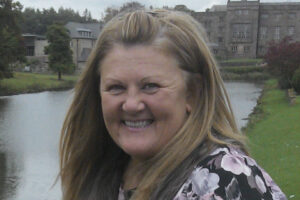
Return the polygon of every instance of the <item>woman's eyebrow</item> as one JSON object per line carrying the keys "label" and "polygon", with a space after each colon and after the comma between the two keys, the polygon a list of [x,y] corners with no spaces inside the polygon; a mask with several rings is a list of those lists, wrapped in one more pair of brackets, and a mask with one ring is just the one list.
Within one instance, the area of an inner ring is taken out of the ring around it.
{"label": "woman's eyebrow", "polygon": [[162,75],[153,75],[145,77],[141,80],[141,82],[145,82],[155,79],[162,78]]}

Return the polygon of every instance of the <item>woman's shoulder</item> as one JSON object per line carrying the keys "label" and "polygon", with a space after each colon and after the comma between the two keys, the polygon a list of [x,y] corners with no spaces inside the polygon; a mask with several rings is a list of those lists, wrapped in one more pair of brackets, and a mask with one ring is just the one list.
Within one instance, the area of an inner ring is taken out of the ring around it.
{"label": "woman's shoulder", "polygon": [[196,165],[191,175],[178,192],[174,200],[188,200],[213,199],[218,200],[233,199],[237,200],[241,199],[252,200],[262,199],[269,200],[285,200],[287,199],[280,189],[266,172],[257,164],[255,160],[248,156],[238,149],[233,147],[223,147],[217,149]]}

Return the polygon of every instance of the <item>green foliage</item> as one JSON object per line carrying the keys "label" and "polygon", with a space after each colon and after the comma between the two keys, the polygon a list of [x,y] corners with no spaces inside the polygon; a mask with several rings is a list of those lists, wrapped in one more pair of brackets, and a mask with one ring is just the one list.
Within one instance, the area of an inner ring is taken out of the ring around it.
{"label": "green foliage", "polygon": [[41,11],[38,9],[31,8],[27,8],[22,12],[23,20],[21,23],[21,28],[23,33],[30,33],[43,35],[46,34],[47,28],[49,26],[55,23],[62,24],[66,24],[66,23],[71,21],[75,22],[86,23],[97,22],[97,20],[93,19],[91,15],[91,12],[87,9],[84,10],[82,17],[77,10],[77,12],[76,13],[73,9],[60,7],[57,12],[54,8],[44,9]]}
{"label": "green foliage", "polygon": [[265,55],[265,59],[268,64],[270,72],[275,75],[279,78],[279,84],[282,89],[284,89],[292,87],[292,84],[291,84],[294,73],[299,67],[300,59],[300,42],[292,42],[290,38],[287,37],[277,43],[276,42],[272,42],[269,47],[268,50],[267,54]]}
{"label": "green foliage", "polygon": [[11,71],[10,66],[17,61],[25,61],[25,51],[23,41],[19,27],[20,16],[21,12],[22,6],[19,2],[14,2],[11,0],[1,0],[0,3],[0,73],[1,71],[0,79],[4,77],[11,77],[12,75]]}
{"label": "green foliage", "polygon": [[274,80],[270,80],[266,82],[263,94],[257,106],[258,114],[254,113],[250,118],[250,123],[245,130],[250,140],[251,154],[262,167],[266,169],[266,170],[279,185],[287,197],[294,195],[297,200],[300,196],[300,174],[298,173],[300,168],[300,125],[299,121],[300,117],[300,97],[297,97],[295,106],[290,106],[286,98],[285,91],[280,90],[276,87],[278,82]]}
{"label": "green foliage", "polygon": [[106,23],[119,13],[122,12],[144,8],[144,5],[140,4],[139,2],[133,1],[125,3],[119,8],[110,7],[106,8],[104,16],[102,16],[101,22],[104,23]]}
{"label": "green foliage", "polygon": [[56,24],[52,24],[48,29],[46,36],[49,43],[49,44],[46,48],[46,50],[49,56],[49,66],[51,70],[58,73],[58,77],[59,81],[61,78],[61,74],[64,73],[69,73],[75,70],[75,66],[72,61],[72,52],[70,48],[70,37],[66,30],[63,26]]}
{"label": "green foliage", "polygon": [[58,90],[72,88],[77,80],[78,76],[72,76],[68,75],[64,76],[64,80],[60,81],[57,80],[55,75],[37,74],[16,72],[14,77],[9,79],[4,79],[0,81],[0,95],[8,95],[25,93],[38,92],[48,90]]}
{"label": "green foliage", "polygon": [[184,5],[182,4],[178,5],[177,4],[174,8],[174,10],[184,12],[189,13],[193,10],[191,10]]}
{"label": "green foliage", "polygon": [[300,68],[298,68],[295,72],[292,78],[292,85],[295,90],[299,95],[300,93]]}

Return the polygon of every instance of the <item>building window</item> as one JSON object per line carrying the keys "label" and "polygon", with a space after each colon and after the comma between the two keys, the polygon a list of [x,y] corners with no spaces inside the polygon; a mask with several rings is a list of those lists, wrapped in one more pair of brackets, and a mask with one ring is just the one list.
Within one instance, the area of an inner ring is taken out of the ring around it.
{"label": "building window", "polygon": [[261,17],[262,19],[266,19],[270,16],[267,14],[262,14]]}
{"label": "building window", "polygon": [[280,14],[275,14],[275,20],[278,21],[281,19],[282,15]]}
{"label": "building window", "polygon": [[250,46],[244,46],[244,53],[249,53],[250,51]]}
{"label": "building window", "polygon": [[260,55],[264,55],[266,52],[266,48],[263,46],[259,46],[258,48],[258,52]]}
{"label": "building window", "polygon": [[219,19],[220,22],[224,22],[224,16],[220,16]]}
{"label": "building window", "polygon": [[213,53],[216,54],[218,54],[218,50],[217,49],[213,49]]}
{"label": "building window", "polygon": [[267,27],[260,27],[260,39],[264,39],[267,38]]}
{"label": "building window", "polygon": [[275,26],[274,39],[275,40],[279,40],[280,38],[280,28],[278,25],[276,28]]}
{"label": "building window", "polygon": [[294,35],[295,29],[295,27],[294,26],[290,26],[289,28],[288,26],[288,36],[290,36]]}
{"label": "building window", "polygon": [[78,31],[80,36],[85,37],[91,37],[91,32],[89,31]]}
{"label": "building window", "polygon": [[236,10],[235,13],[237,15],[242,15],[242,10]]}
{"label": "building window", "polygon": [[223,42],[223,37],[218,37],[218,42],[221,43]]}
{"label": "building window", "polygon": [[218,29],[219,32],[223,32],[224,28],[223,26],[219,26]]}
{"label": "building window", "polygon": [[232,46],[232,53],[236,53],[237,51],[237,46]]}
{"label": "building window", "polygon": [[251,24],[233,24],[233,31],[232,38],[237,39],[249,39],[250,37]]}
{"label": "building window", "polygon": [[211,26],[211,22],[212,21],[208,20],[204,22],[204,24],[206,28],[210,28]]}
{"label": "building window", "polygon": [[26,49],[26,56],[34,56],[34,46],[27,46]]}
{"label": "building window", "polygon": [[296,13],[289,13],[288,16],[288,18],[294,20],[292,19],[296,19]]}
{"label": "building window", "polygon": [[243,10],[243,14],[246,15],[250,14],[249,13],[249,11],[247,10]]}

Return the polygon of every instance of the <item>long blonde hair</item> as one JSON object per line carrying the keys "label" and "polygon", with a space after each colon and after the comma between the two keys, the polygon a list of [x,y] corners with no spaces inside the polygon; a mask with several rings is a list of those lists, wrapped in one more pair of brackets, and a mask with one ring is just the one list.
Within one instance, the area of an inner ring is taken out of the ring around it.
{"label": "long blonde hair", "polygon": [[205,33],[200,25],[190,16],[178,12],[162,10],[148,11],[141,10],[119,15],[106,24],[101,32],[96,45],[90,56],[86,67],[75,88],[74,100],[68,111],[62,130],[60,146],[60,166],[64,200],[116,199],[123,172],[130,158],[111,139],[105,127],[101,107],[101,99],[99,93],[99,86],[101,75],[99,71],[103,59],[115,44],[120,44],[128,46],[140,44],[147,45],[153,45],[173,55],[178,61],[181,69],[187,72],[186,82],[189,98],[192,103],[192,110],[183,126],[167,145],[156,155],[145,163],[144,175],[132,198],[139,200],[153,198],[154,191],[161,187],[166,179],[199,145],[204,144],[201,155],[205,156],[215,145],[236,145],[246,151],[245,142],[245,137],[239,134],[224,85],[219,73],[216,62],[210,52],[207,42]]}

